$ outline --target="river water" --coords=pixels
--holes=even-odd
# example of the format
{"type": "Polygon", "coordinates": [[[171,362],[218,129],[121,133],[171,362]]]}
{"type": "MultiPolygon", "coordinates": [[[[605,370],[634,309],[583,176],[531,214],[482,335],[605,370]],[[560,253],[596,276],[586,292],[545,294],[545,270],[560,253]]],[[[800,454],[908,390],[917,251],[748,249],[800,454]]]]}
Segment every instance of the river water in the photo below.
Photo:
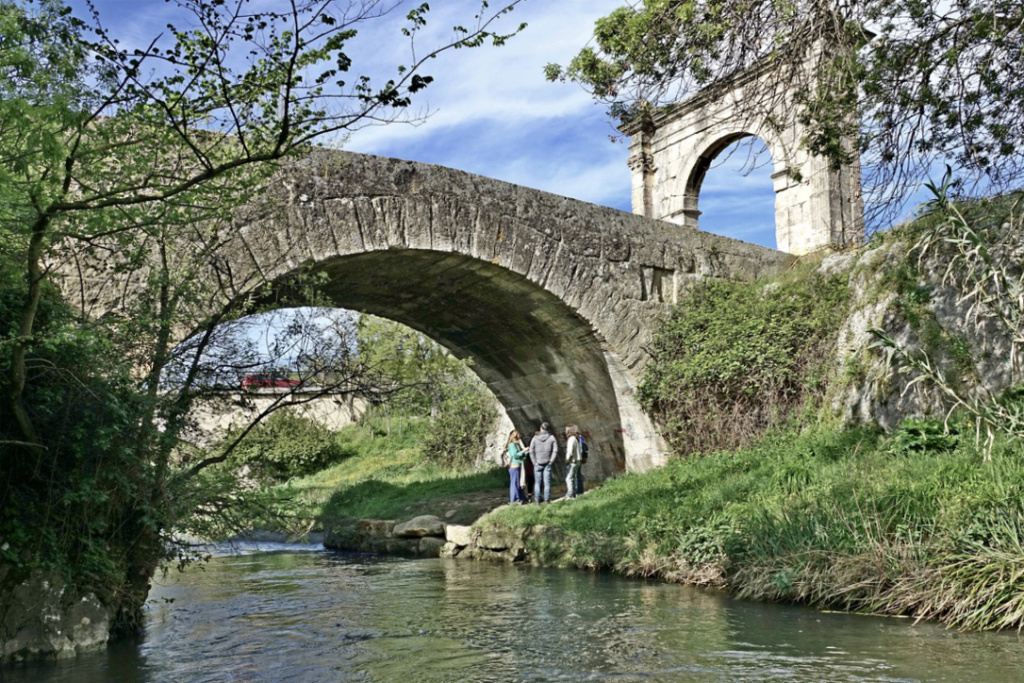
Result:
{"type": "Polygon", "coordinates": [[[604,681],[1024,681],[1024,643],[1016,633],[964,634],[930,623],[822,612],[802,607],[736,601],[716,591],[581,572],[441,559],[407,560],[335,553],[312,547],[267,547],[217,556],[203,568],[167,576],[152,591],[146,631],[140,639],[64,662],[3,669],[0,680],[13,682],[286,681],[604,681]]]}

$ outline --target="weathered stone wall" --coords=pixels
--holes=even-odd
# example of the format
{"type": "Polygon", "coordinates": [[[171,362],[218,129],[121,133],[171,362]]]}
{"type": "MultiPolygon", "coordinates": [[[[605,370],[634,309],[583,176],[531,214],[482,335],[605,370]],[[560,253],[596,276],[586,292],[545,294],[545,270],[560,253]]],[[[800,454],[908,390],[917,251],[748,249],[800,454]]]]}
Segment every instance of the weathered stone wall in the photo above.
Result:
{"type": "Polygon", "coordinates": [[[310,391],[276,391],[271,388],[252,391],[226,392],[214,395],[194,406],[190,416],[193,423],[185,437],[189,441],[202,447],[234,428],[248,424],[256,417],[276,404],[278,409],[294,413],[330,429],[337,430],[357,422],[366,410],[365,401],[349,393],[330,393],[312,397],[310,391]]]}
{"type": "MultiPolygon", "coordinates": [[[[324,295],[336,306],[373,313],[409,325],[448,347],[459,358],[469,358],[519,430],[531,435],[540,421],[549,420],[557,431],[570,422],[578,424],[592,444],[592,477],[605,477],[624,470],[642,470],[665,462],[667,447],[634,397],[638,378],[648,358],[645,348],[688,280],[702,277],[751,278],[787,265],[791,257],[772,250],[441,167],[384,158],[320,150],[288,164],[237,220],[207,268],[225,294],[221,301],[289,293],[288,280],[298,272],[325,276],[324,295]]],[[[94,316],[117,306],[131,288],[98,265],[79,268],[66,285],[94,316]]]]}

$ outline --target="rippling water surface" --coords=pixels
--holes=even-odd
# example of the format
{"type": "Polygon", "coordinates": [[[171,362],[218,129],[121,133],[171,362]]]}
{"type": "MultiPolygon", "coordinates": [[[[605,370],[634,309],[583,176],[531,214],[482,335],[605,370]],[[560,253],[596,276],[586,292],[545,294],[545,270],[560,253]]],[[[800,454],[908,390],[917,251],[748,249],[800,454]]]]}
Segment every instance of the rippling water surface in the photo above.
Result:
{"type": "Polygon", "coordinates": [[[906,620],[823,613],[805,608],[735,601],[716,592],[586,573],[453,560],[405,560],[338,554],[311,548],[287,548],[216,557],[204,569],[167,577],[152,593],[147,629],[142,639],[57,664],[28,666],[2,671],[0,680],[69,682],[134,681],[520,681],[578,680],[661,681],[1017,681],[1024,679],[1024,644],[1016,633],[964,634],[906,620]]]}

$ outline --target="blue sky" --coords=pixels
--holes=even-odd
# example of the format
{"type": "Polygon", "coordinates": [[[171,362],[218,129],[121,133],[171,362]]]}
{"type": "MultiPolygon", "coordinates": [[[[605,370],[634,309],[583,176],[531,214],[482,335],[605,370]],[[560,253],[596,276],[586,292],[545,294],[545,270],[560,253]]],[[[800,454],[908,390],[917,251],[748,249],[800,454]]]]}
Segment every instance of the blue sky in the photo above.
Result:
{"type": "MultiPolygon", "coordinates": [[[[419,125],[393,124],[362,129],[340,143],[345,149],[443,165],[622,210],[630,211],[630,177],[625,140],[610,141],[616,133],[602,107],[577,85],[545,82],[542,66],[550,62],[565,63],[589,41],[595,20],[624,4],[624,0],[526,0],[507,18],[506,27],[526,22],[529,27],[503,47],[452,51],[433,61],[426,72],[436,78],[414,110],[427,116],[419,125]]],[[[722,163],[707,174],[700,199],[702,229],[774,248],[774,195],[767,166],[746,174],[741,170],[746,154],[719,157],[722,163]]],[[[163,30],[167,21],[183,21],[174,3],[160,0],[93,0],[104,24],[127,45],[143,43],[163,30]]],[[[406,45],[397,38],[403,15],[417,3],[407,3],[390,17],[365,24],[350,50],[358,71],[408,62],[406,45]]],[[[434,0],[422,44],[445,39],[452,25],[466,24],[479,8],[478,0],[434,0]]],[[[85,0],[68,0],[79,15],[85,16],[85,0]]]]}

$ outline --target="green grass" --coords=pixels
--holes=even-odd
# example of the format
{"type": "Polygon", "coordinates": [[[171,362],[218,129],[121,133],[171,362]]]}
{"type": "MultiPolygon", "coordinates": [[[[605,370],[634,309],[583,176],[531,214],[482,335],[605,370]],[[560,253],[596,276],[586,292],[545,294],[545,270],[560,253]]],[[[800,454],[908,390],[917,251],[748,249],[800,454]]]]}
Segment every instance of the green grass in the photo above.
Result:
{"type": "Polygon", "coordinates": [[[480,471],[443,467],[424,459],[421,445],[430,426],[427,419],[393,418],[390,434],[385,433],[383,424],[354,425],[337,432],[344,456],[340,462],[314,475],[294,479],[270,490],[276,499],[277,519],[260,521],[263,526],[278,527],[293,533],[322,528],[337,520],[369,518],[397,519],[454,507],[454,518],[470,521],[483,512],[462,508],[458,503],[446,503],[471,493],[507,490],[508,474],[503,468],[492,468],[480,471]]]}
{"type": "Polygon", "coordinates": [[[526,528],[541,524],[559,528],[565,541],[553,545],[536,534],[529,549],[534,560],[551,565],[609,569],[631,576],[652,576],[699,584],[724,586],[741,597],[788,601],[867,612],[911,614],[970,628],[1020,628],[1024,611],[1024,450],[1020,443],[1003,443],[989,462],[983,462],[970,434],[954,441],[952,447],[905,453],[892,448],[895,438],[867,429],[838,432],[824,430],[800,435],[774,434],[753,448],[701,458],[674,461],[660,470],[620,477],[574,502],[549,506],[501,509],[480,524],[526,528]]]}

